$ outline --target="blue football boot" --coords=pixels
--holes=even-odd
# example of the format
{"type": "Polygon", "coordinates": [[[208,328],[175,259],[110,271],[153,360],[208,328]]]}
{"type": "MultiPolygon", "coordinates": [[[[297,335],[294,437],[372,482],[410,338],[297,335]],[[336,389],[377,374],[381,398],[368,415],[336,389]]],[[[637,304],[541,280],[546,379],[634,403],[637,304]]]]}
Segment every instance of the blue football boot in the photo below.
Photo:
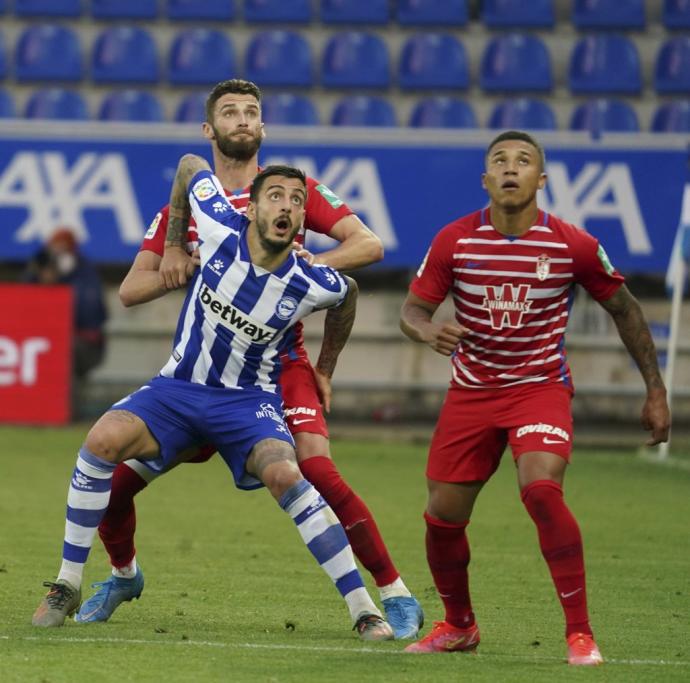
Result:
{"type": "Polygon", "coordinates": [[[100,589],[84,602],[75,616],[75,621],[81,623],[107,621],[121,603],[139,598],[144,588],[144,575],[138,566],[135,576],[131,579],[117,577],[112,575],[105,581],[92,584],[94,588],[100,589]]]}
{"type": "Polygon", "coordinates": [[[387,620],[393,629],[395,639],[415,639],[424,623],[424,613],[417,599],[412,596],[409,597],[394,597],[388,598],[382,601],[387,620]]]}

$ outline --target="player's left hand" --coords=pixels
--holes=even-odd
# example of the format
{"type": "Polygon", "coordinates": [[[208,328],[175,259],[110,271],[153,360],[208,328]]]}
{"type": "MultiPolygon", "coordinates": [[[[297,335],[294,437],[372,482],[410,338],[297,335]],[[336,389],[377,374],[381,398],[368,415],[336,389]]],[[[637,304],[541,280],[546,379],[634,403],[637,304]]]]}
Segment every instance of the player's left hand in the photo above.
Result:
{"type": "Polygon", "coordinates": [[[330,413],[332,390],[331,378],[318,370],[317,368],[314,368],[315,377],[316,381],[318,394],[325,413],[330,413]]]}
{"type": "Polygon", "coordinates": [[[313,265],[315,261],[315,255],[308,250],[300,243],[296,241],[292,243],[292,247],[298,257],[305,259],[309,265],[313,265]]]}
{"type": "Polygon", "coordinates": [[[166,246],[159,268],[159,278],[162,286],[167,290],[177,289],[185,285],[188,281],[193,273],[194,268],[190,266],[192,259],[184,248],[176,246],[166,246]]]}
{"type": "Polygon", "coordinates": [[[649,391],[642,410],[641,421],[644,429],[651,432],[651,436],[646,443],[647,446],[653,446],[668,441],[670,427],[671,423],[670,412],[667,401],[665,389],[657,389],[649,391]]]}

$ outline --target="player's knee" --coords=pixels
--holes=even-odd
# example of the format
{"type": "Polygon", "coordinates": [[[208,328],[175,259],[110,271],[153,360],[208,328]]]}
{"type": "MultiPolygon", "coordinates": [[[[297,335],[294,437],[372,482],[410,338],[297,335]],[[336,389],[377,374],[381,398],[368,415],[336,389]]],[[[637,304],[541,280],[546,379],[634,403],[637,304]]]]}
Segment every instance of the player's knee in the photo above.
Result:
{"type": "Polygon", "coordinates": [[[521,492],[521,499],[530,516],[536,521],[547,521],[551,518],[555,505],[562,505],[563,497],[562,487],[556,482],[551,480],[537,480],[525,486],[521,492]]]}
{"type": "Polygon", "coordinates": [[[278,499],[286,492],[296,484],[303,479],[299,469],[294,462],[287,460],[282,460],[273,463],[269,466],[263,469],[261,479],[264,484],[275,498],[278,499]]]}
{"type": "Polygon", "coordinates": [[[108,426],[104,426],[97,423],[89,432],[84,443],[85,447],[96,456],[109,462],[117,462],[120,451],[120,440],[116,431],[108,426]]]}

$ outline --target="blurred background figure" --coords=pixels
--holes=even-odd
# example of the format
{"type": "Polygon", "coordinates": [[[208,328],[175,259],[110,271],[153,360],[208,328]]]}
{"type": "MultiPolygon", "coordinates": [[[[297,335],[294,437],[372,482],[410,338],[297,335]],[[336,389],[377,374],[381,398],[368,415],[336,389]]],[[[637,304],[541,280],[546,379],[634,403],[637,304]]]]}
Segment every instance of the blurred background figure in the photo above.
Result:
{"type": "Polygon", "coordinates": [[[29,262],[22,278],[23,282],[50,285],[68,285],[72,287],[74,302],[73,374],[77,380],[81,380],[93,369],[102,363],[105,354],[106,342],[104,331],[104,325],[108,317],[100,275],[94,266],[80,251],[75,235],[69,227],[59,227],[52,234],[48,240],[29,262]]]}

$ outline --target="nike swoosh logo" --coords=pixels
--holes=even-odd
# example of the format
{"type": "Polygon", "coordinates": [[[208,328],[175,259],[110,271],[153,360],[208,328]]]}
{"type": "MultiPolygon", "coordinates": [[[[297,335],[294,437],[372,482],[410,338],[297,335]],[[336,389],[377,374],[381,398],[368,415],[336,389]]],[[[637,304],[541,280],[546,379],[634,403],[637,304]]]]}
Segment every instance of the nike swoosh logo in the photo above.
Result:
{"type": "Polygon", "coordinates": [[[566,593],[561,592],[560,594],[561,598],[565,599],[573,596],[579,592],[582,591],[582,587],[580,587],[573,591],[566,593]]]}
{"type": "Polygon", "coordinates": [[[295,425],[298,425],[302,423],[314,421],[316,419],[314,418],[308,418],[306,419],[295,419],[291,422],[295,425]]]}
{"type": "Polygon", "coordinates": [[[562,444],[567,443],[563,440],[558,440],[550,439],[547,437],[543,437],[543,443],[546,444],[562,444]]]}

